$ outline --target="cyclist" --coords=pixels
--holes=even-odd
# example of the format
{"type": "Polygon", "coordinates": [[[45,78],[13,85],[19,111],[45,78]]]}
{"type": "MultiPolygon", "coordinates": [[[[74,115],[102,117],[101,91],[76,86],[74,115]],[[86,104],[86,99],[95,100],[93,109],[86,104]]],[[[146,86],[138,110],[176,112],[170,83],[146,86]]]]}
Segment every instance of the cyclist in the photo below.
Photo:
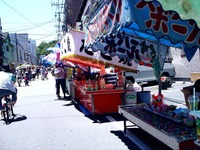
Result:
{"type": "Polygon", "coordinates": [[[16,79],[14,75],[12,73],[6,72],[3,71],[2,67],[0,67],[0,110],[4,110],[4,108],[2,106],[2,98],[6,95],[12,95],[12,102],[16,102],[17,98],[17,90],[15,86],[16,79]]]}

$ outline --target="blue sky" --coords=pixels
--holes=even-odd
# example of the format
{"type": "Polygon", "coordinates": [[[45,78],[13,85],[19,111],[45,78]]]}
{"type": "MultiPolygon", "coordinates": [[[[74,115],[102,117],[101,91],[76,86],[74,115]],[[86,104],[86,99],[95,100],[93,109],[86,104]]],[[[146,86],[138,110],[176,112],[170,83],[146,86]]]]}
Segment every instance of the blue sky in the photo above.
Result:
{"type": "Polygon", "coordinates": [[[47,42],[57,39],[56,28],[55,26],[57,22],[55,20],[55,13],[58,9],[54,4],[52,7],[52,3],[56,3],[58,2],[62,4],[63,0],[14,0],[0,0],[0,14],[2,29],[3,32],[16,33],[27,33],[29,34],[29,38],[33,40],[36,40],[37,45],[41,43],[42,41],[47,42]]]}

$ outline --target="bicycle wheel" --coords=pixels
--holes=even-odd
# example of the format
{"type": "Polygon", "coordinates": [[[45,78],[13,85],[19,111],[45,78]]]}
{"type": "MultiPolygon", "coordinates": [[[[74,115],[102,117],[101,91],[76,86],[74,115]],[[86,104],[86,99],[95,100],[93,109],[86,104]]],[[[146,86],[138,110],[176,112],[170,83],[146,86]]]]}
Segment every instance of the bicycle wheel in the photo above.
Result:
{"type": "Polygon", "coordinates": [[[12,116],[14,117],[15,115],[13,109],[13,103],[11,103],[10,106],[10,111],[12,116]]]}
{"type": "Polygon", "coordinates": [[[6,113],[6,111],[1,111],[1,115],[3,116],[3,120],[4,120],[7,125],[9,121],[8,120],[6,113]]]}
{"type": "Polygon", "coordinates": [[[8,109],[5,103],[5,111],[4,109],[1,113],[3,114],[3,119],[7,125],[8,123],[9,125],[9,114],[8,109]]]}
{"type": "Polygon", "coordinates": [[[10,99],[6,98],[5,108],[4,115],[4,119],[6,124],[8,125],[10,122],[10,118],[12,115],[12,110],[11,106],[10,99]]]}

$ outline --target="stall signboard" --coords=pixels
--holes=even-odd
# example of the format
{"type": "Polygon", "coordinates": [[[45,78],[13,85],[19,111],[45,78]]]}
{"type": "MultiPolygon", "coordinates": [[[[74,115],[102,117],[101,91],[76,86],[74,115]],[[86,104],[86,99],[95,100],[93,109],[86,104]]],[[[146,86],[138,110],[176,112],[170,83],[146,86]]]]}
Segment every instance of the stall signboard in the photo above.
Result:
{"type": "Polygon", "coordinates": [[[152,67],[152,66],[154,62],[153,61],[159,56],[161,67],[161,69],[164,64],[164,61],[169,47],[164,45],[160,45],[160,49],[163,49],[158,54],[157,49],[158,44],[156,42],[148,41],[144,39],[124,34],[118,33],[116,33],[103,38],[101,40],[97,41],[92,45],[91,44],[92,49],[94,52],[98,52],[104,54],[109,54],[110,58],[111,59],[117,56],[119,59],[119,61],[125,64],[130,65],[132,65],[128,63],[133,61],[133,60],[138,64],[147,66],[152,67]]]}
{"type": "Polygon", "coordinates": [[[112,57],[108,54],[104,53],[101,51],[97,51],[93,50],[94,48],[95,47],[91,47],[87,49],[85,49],[84,44],[85,37],[85,33],[80,31],[74,30],[70,30],[70,31],[66,33],[61,42],[61,49],[60,56],[61,60],[64,60],[72,62],[77,64],[81,64],[93,67],[100,68],[101,68],[102,65],[109,65],[125,70],[136,72],[137,68],[137,65],[134,60],[130,61],[129,64],[129,65],[119,60],[121,59],[117,56],[112,57]]]}

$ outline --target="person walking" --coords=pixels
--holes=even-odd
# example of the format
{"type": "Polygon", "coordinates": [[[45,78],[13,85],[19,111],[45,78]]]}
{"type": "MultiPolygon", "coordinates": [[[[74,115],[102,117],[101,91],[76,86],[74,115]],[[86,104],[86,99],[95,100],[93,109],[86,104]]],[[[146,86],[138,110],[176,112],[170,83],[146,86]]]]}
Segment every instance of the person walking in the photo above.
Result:
{"type": "Polygon", "coordinates": [[[22,82],[23,75],[22,74],[22,70],[21,69],[17,69],[16,72],[16,77],[19,88],[20,87],[22,82]]]}
{"type": "Polygon", "coordinates": [[[36,74],[38,80],[39,78],[40,72],[40,68],[38,66],[36,69],[36,74]]]}
{"type": "Polygon", "coordinates": [[[26,69],[28,70],[28,80],[31,81],[32,79],[32,72],[31,67],[26,69]]]}
{"type": "Polygon", "coordinates": [[[45,78],[45,70],[46,70],[44,66],[42,66],[40,70],[41,74],[41,80],[44,80],[45,78]]]}
{"type": "Polygon", "coordinates": [[[60,95],[60,87],[61,87],[64,97],[64,99],[67,99],[66,94],[66,73],[62,67],[62,66],[61,62],[60,64],[56,63],[55,65],[55,69],[54,74],[55,78],[56,94],[59,100],[61,98],[60,95]]]}

